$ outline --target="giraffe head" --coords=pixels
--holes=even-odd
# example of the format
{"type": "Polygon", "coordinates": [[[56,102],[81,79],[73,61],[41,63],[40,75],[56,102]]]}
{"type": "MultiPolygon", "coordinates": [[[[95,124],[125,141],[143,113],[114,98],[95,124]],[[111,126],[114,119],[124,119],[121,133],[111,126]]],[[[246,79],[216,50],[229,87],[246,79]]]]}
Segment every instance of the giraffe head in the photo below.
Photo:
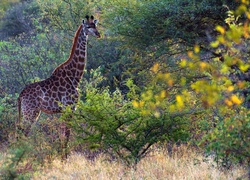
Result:
{"type": "Polygon", "coordinates": [[[90,19],[88,15],[86,15],[86,20],[83,20],[82,23],[84,31],[86,35],[90,35],[94,36],[98,38],[100,38],[100,34],[97,29],[96,27],[97,27],[98,20],[95,20],[93,16],[90,17],[90,19]]]}

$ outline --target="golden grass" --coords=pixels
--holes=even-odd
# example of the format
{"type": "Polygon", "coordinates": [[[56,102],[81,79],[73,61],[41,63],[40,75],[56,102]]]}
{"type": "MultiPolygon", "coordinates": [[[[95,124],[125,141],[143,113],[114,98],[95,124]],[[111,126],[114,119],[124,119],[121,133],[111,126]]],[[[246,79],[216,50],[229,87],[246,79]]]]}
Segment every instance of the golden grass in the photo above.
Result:
{"type": "Polygon", "coordinates": [[[138,163],[137,169],[129,168],[120,162],[114,161],[113,162],[107,161],[103,155],[99,157],[94,161],[87,160],[83,155],[75,153],[71,155],[67,161],[63,163],[59,160],[56,160],[46,167],[35,173],[32,179],[39,180],[48,180],[52,179],[69,180],[116,180],[120,179],[125,180],[164,180],[168,179],[173,180],[213,180],[235,179],[247,172],[242,168],[238,167],[226,172],[219,171],[215,164],[212,160],[204,162],[202,155],[195,152],[184,147],[180,147],[175,149],[171,158],[166,152],[159,150],[155,151],[138,163]]]}

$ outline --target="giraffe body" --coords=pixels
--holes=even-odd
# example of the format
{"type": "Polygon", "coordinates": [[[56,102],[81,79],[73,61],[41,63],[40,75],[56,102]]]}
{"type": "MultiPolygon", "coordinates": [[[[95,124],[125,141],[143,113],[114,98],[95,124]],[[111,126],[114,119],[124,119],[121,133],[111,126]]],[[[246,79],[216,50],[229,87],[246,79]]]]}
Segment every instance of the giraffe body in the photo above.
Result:
{"type": "Polygon", "coordinates": [[[74,86],[70,80],[66,78],[67,79],[61,79],[56,76],[52,75],[51,77],[42,81],[31,84],[25,87],[25,88],[21,93],[18,100],[21,108],[21,113],[25,121],[29,121],[31,124],[38,119],[39,115],[41,111],[50,114],[60,113],[63,106],[71,105],[77,102],[78,96],[77,86],[74,86]]]}
{"type": "Polygon", "coordinates": [[[25,124],[29,124],[30,127],[39,117],[41,111],[50,114],[61,113],[64,106],[75,104],[78,99],[78,85],[82,77],[86,63],[87,49],[87,41],[88,35],[92,35],[99,38],[100,35],[96,28],[97,19],[96,21],[92,15],[90,20],[88,16],[85,17],[88,19],[81,24],[76,32],[73,43],[69,59],[60,65],[55,69],[50,77],[44,80],[27,85],[20,94],[18,100],[19,122],[20,122],[22,116],[25,124]]]}

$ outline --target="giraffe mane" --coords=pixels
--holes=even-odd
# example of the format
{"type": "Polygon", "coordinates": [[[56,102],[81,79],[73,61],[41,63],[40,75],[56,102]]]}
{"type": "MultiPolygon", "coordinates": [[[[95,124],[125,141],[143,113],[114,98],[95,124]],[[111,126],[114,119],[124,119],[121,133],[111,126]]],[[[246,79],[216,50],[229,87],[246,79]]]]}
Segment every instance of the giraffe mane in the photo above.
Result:
{"type": "Polygon", "coordinates": [[[73,43],[71,50],[70,55],[67,61],[66,61],[61,64],[56,68],[54,70],[52,74],[52,75],[56,73],[58,69],[59,69],[70,61],[73,57],[74,51],[77,45],[77,40],[82,28],[82,26],[81,24],[78,28],[78,29],[75,34],[74,36],[73,43]]]}

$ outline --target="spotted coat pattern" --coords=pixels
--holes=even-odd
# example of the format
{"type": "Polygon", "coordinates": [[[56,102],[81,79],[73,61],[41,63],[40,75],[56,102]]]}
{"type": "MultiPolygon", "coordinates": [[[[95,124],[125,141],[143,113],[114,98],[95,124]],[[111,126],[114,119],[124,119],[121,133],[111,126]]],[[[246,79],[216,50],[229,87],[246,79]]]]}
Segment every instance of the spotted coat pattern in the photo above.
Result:
{"type": "Polygon", "coordinates": [[[91,20],[83,20],[83,23],[79,27],[75,34],[71,51],[69,59],[60,65],[55,69],[50,77],[44,80],[27,85],[20,94],[18,99],[19,123],[22,117],[24,121],[31,125],[37,120],[39,116],[41,111],[50,114],[60,113],[63,106],[71,105],[77,102],[78,98],[78,85],[82,77],[86,63],[86,52],[88,35],[92,35],[97,37],[101,37],[96,27],[96,23],[98,22],[91,17],[91,20]]]}

